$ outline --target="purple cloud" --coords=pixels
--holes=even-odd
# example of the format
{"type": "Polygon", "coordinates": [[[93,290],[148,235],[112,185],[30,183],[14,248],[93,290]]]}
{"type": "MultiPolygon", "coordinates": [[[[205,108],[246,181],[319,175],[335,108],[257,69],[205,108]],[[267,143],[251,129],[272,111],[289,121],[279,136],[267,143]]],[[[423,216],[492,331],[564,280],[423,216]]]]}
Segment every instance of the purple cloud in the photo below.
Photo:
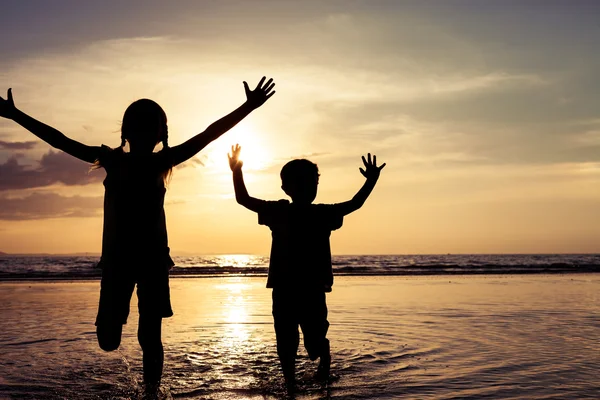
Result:
{"type": "Polygon", "coordinates": [[[9,142],[0,140],[0,148],[14,150],[27,150],[31,149],[39,143],[37,141],[15,142],[9,142]]]}
{"type": "Polygon", "coordinates": [[[0,195],[0,220],[29,220],[53,218],[82,217],[95,217],[100,216],[103,204],[103,196],[91,197],[74,196],[68,197],[53,193],[33,193],[28,196],[20,198],[11,198],[0,195]]]}
{"type": "Polygon", "coordinates": [[[47,154],[43,155],[37,168],[32,168],[26,165],[20,164],[16,156],[9,158],[4,164],[0,164],[0,191],[41,187],[48,186],[57,183],[62,183],[66,185],[84,185],[97,182],[101,182],[104,178],[105,174],[97,171],[90,171],[90,165],[62,152],[53,152],[51,149],[47,154]]]}

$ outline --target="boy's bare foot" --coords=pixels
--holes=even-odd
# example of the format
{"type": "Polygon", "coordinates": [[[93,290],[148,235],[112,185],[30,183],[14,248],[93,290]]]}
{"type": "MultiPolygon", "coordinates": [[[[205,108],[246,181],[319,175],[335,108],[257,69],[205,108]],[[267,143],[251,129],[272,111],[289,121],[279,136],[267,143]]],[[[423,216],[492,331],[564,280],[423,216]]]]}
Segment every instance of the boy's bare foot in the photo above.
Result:
{"type": "Polygon", "coordinates": [[[158,383],[147,383],[143,384],[143,388],[139,398],[142,400],[173,400],[172,394],[167,386],[161,385],[159,381],[158,383]]]}
{"type": "Polygon", "coordinates": [[[288,395],[290,395],[295,392],[296,383],[295,376],[295,360],[286,360],[286,362],[282,362],[282,369],[286,388],[288,395]]]}
{"type": "Polygon", "coordinates": [[[286,379],[285,381],[286,389],[288,396],[292,396],[295,393],[296,389],[296,384],[295,379],[291,378],[293,379],[286,379]]]}
{"type": "Polygon", "coordinates": [[[143,391],[141,395],[141,399],[144,400],[158,400],[159,398],[159,391],[160,383],[145,383],[143,386],[143,391]]]}
{"type": "Polygon", "coordinates": [[[321,356],[320,360],[315,377],[318,380],[323,381],[327,381],[329,378],[330,372],[331,358],[329,342],[328,344],[327,342],[326,349],[321,356]]]}
{"type": "Polygon", "coordinates": [[[318,366],[315,378],[320,381],[326,381],[329,379],[330,371],[331,357],[332,356],[329,355],[321,357],[320,362],[318,366]]]}

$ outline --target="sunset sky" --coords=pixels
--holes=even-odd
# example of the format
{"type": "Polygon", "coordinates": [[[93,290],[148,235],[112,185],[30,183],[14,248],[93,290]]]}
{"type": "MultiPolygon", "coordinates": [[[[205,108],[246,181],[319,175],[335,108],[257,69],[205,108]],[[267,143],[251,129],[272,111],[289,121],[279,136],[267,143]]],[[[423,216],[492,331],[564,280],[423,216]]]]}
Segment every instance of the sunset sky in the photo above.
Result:
{"type": "MultiPolygon", "coordinates": [[[[369,150],[387,165],[375,190],[362,209],[345,218],[344,227],[331,235],[334,254],[600,252],[600,1],[482,1],[173,1],[47,1],[7,0],[0,13],[0,91],[4,99],[10,86],[18,108],[86,144],[119,146],[122,113],[133,100],[146,97],[157,101],[167,112],[171,145],[180,144],[244,102],[243,80],[254,86],[263,74],[275,78],[277,94],[243,122],[174,172],[167,194],[166,209],[170,246],[174,254],[269,253],[270,231],[258,225],[256,215],[236,204],[226,154],[231,144],[241,144],[247,186],[252,196],[274,200],[286,197],[280,187],[279,171],[287,160],[304,156],[319,164],[321,177],[317,202],[348,201],[363,184],[360,156],[369,150]]],[[[52,149],[12,121],[0,122],[0,251],[12,253],[100,252],[102,222],[103,170],[88,173],[88,165],[52,149]]]]}

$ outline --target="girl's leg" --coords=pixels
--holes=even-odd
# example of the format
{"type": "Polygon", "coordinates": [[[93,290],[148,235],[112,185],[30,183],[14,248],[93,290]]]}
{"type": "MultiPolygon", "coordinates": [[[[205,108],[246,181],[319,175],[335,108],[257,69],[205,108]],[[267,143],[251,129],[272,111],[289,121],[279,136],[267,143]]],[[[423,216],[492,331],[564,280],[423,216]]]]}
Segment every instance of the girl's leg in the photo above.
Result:
{"type": "Polygon", "coordinates": [[[98,342],[101,349],[108,352],[118,349],[121,340],[122,328],[123,325],[119,323],[102,323],[98,325],[96,330],[98,342]]]}
{"type": "Polygon", "coordinates": [[[143,352],[143,365],[144,383],[148,385],[158,385],[162,376],[163,365],[164,361],[164,355],[161,337],[161,332],[162,318],[154,316],[140,316],[138,332],[138,339],[143,352]]]}
{"type": "Polygon", "coordinates": [[[119,272],[119,269],[115,267],[105,267],[102,272],[101,286],[98,312],[95,323],[98,342],[101,349],[105,351],[115,351],[120,345],[123,326],[127,321],[130,305],[130,301],[134,289],[135,283],[127,273],[119,272]]]}

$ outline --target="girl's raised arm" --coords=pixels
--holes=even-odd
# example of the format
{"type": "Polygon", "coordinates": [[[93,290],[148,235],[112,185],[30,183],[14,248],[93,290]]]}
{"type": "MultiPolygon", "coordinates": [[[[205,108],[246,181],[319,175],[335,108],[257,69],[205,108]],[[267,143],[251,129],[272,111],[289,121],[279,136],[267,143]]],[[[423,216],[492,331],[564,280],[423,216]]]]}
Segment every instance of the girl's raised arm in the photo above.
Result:
{"type": "Polygon", "coordinates": [[[247,83],[243,82],[247,99],[245,103],[229,114],[210,125],[205,131],[188,140],[180,145],[171,148],[171,154],[173,166],[181,163],[189,159],[195,155],[211,142],[232,128],[251,112],[265,103],[276,92],[272,90],[275,84],[271,78],[265,83],[265,77],[263,77],[258,84],[255,90],[250,90],[247,83]]]}
{"type": "Polygon", "coordinates": [[[69,138],[59,131],[35,119],[16,108],[12,94],[12,89],[8,89],[7,98],[6,100],[0,97],[0,116],[14,121],[53,147],[63,151],[79,159],[93,164],[98,158],[100,154],[100,147],[88,146],[69,138]]]}

